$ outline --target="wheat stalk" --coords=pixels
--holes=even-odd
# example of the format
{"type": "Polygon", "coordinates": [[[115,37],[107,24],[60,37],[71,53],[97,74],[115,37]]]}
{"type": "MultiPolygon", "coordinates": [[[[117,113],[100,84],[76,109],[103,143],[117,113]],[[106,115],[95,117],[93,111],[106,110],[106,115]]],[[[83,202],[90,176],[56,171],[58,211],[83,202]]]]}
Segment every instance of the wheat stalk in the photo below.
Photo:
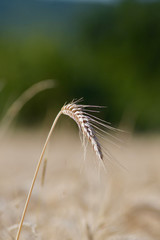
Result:
{"type": "Polygon", "coordinates": [[[103,158],[102,147],[96,135],[96,124],[98,124],[101,126],[114,130],[115,129],[111,127],[106,123],[102,120],[96,117],[95,117],[88,113],[89,111],[93,112],[97,112],[94,110],[90,110],[86,108],[90,107],[91,108],[98,107],[100,106],[86,105],[82,105],[76,104],[79,102],[77,101],[72,101],[72,102],[63,106],[60,111],[57,115],[51,127],[47,137],[40,156],[34,175],[29,192],[27,198],[21,218],[18,229],[16,237],[16,240],[19,240],[20,235],[23,223],[27,209],[31,196],[33,189],[39,170],[45,151],[52,133],[57,122],[59,118],[62,114],[67,115],[74,120],[77,124],[84,138],[88,138],[87,139],[91,144],[93,148],[94,152],[95,152],[99,159],[103,161],[103,158]]]}
{"type": "Polygon", "coordinates": [[[4,116],[0,123],[1,124],[1,128],[0,137],[3,137],[4,134],[11,124],[17,115],[25,104],[32,98],[37,94],[44,90],[49,89],[54,87],[55,83],[53,80],[49,79],[48,80],[44,80],[37,83],[36,83],[23,92],[12,104],[7,111],[4,116]]]}

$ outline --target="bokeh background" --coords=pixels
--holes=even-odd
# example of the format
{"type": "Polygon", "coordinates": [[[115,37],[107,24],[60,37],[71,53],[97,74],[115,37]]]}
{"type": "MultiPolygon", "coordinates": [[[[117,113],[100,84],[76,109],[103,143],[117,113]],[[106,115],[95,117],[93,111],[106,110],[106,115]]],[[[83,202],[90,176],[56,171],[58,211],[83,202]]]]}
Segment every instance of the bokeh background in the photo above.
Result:
{"type": "Polygon", "coordinates": [[[38,160],[51,124],[57,113],[65,102],[69,102],[75,98],[84,98],[83,104],[103,105],[108,107],[100,112],[99,117],[105,119],[121,129],[128,129],[124,132],[107,132],[99,140],[102,146],[106,171],[102,168],[101,163],[96,157],[92,147],[88,144],[85,162],[83,148],[77,131],[72,131],[72,127],[77,125],[67,117],[60,119],[46,150],[34,189],[26,216],[20,239],[27,240],[41,240],[45,239],[70,240],[160,240],[160,234],[160,160],[160,41],[160,1],[134,0],[127,1],[105,0],[58,0],[0,0],[0,155],[0,240],[11,240],[15,239],[17,229],[34,172],[38,160]],[[15,102],[25,90],[37,83],[47,79],[54,79],[55,85],[52,89],[48,89],[38,93],[24,105],[25,99],[17,104],[17,108],[23,107],[15,117],[15,102]]]}
{"type": "Polygon", "coordinates": [[[55,114],[66,101],[70,101],[74,98],[84,97],[84,103],[87,104],[105,105],[109,107],[104,111],[101,116],[116,125],[122,122],[132,126],[136,132],[156,132],[160,130],[160,10],[160,1],[154,1],[80,1],[76,0],[72,1],[22,0],[0,0],[0,117],[2,118],[8,108],[19,95],[26,89],[35,83],[45,79],[56,79],[56,87],[39,94],[26,104],[19,114],[17,121],[24,125],[32,125],[36,126],[44,120],[48,111],[55,114]]]}

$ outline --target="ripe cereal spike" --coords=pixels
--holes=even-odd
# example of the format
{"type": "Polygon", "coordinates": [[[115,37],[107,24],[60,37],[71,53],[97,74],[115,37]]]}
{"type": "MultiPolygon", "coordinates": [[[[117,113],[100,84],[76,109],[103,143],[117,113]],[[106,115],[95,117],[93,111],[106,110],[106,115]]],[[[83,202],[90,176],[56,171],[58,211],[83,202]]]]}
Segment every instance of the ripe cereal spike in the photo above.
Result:
{"type": "Polygon", "coordinates": [[[92,126],[91,127],[91,122],[89,117],[88,116],[84,114],[83,109],[82,107],[78,105],[73,102],[73,103],[68,104],[63,106],[61,111],[62,111],[63,114],[67,115],[74,120],[77,124],[80,130],[84,136],[85,137],[90,141],[93,148],[97,156],[102,160],[103,160],[103,155],[102,151],[101,146],[97,138],[94,130],[92,126]]]}

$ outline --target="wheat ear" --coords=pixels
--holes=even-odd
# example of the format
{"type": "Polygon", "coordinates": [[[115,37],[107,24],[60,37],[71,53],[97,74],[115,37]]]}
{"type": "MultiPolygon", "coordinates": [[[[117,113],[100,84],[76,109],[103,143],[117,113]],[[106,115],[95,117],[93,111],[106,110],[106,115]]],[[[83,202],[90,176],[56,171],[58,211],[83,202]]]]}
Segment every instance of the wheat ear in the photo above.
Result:
{"type": "Polygon", "coordinates": [[[82,105],[81,106],[74,103],[74,102],[69,104],[68,104],[63,107],[62,109],[62,113],[69,116],[70,117],[76,122],[79,128],[83,135],[83,137],[85,137],[90,141],[93,148],[95,152],[99,159],[103,160],[103,155],[102,151],[101,146],[97,138],[94,130],[91,124],[89,117],[86,115],[84,113],[82,105]]]}
{"type": "Polygon", "coordinates": [[[63,106],[59,113],[57,115],[52,125],[47,137],[40,156],[34,175],[28,195],[26,201],[21,218],[18,229],[16,237],[16,240],[19,240],[20,235],[23,223],[28,206],[31,196],[33,189],[39,170],[45,151],[52,133],[57,122],[61,114],[67,115],[73,119],[77,124],[83,135],[85,137],[90,141],[96,154],[100,160],[103,160],[103,156],[101,147],[100,143],[99,143],[94,130],[91,124],[91,117],[87,116],[85,113],[84,108],[89,106],[84,105],[80,105],[76,104],[78,102],[73,102],[71,103],[63,106]]]}

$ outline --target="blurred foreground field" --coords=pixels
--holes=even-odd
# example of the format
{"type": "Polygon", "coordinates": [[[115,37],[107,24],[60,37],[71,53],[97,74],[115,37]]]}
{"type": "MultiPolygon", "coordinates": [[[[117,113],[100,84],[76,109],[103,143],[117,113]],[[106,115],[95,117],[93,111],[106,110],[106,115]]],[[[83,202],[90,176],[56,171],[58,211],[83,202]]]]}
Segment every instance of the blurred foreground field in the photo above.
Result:
{"type": "MultiPolygon", "coordinates": [[[[112,163],[108,161],[108,172],[104,173],[103,169],[99,169],[94,155],[90,149],[87,152],[87,157],[84,163],[83,158],[83,150],[77,132],[61,130],[56,131],[51,140],[46,156],[48,159],[45,183],[41,188],[41,180],[42,168],[31,199],[20,239],[29,239],[82,240],[143,240],[160,239],[160,176],[159,172],[160,166],[160,136],[136,136],[131,139],[127,147],[122,149],[112,149],[112,153],[116,158],[127,170],[124,170],[116,164],[112,163]]],[[[19,221],[35,168],[38,159],[47,134],[45,131],[20,131],[14,130],[1,139],[0,178],[0,240],[7,240],[14,239],[16,232],[16,225],[19,221]]]]}

